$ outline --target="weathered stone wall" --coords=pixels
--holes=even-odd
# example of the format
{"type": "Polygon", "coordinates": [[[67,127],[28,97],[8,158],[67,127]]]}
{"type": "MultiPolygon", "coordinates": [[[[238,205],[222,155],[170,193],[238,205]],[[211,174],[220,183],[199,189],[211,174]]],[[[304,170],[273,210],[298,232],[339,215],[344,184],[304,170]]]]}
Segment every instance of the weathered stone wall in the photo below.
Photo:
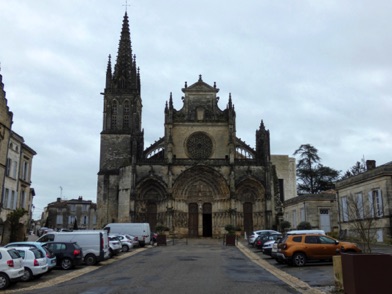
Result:
{"type": "Polygon", "coordinates": [[[287,155],[271,155],[271,161],[274,166],[275,164],[278,179],[284,179],[284,200],[288,200],[297,196],[296,185],[296,167],[295,158],[292,158],[287,155]]]}

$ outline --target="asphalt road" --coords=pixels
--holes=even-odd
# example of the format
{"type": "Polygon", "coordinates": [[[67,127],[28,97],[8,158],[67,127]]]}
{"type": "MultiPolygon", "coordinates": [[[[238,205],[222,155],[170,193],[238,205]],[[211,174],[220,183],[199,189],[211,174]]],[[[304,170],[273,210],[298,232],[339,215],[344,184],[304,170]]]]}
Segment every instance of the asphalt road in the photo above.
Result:
{"type": "MultiPolygon", "coordinates": [[[[210,239],[183,239],[168,243],[168,246],[135,249],[130,252],[121,254],[96,266],[83,266],[71,271],[55,270],[45,275],[41,279],[26,283],[18,282],[3,293],[81,293],[85,294],[96,293],[170,293],[174,292],[192,293],[334,293],[334,280],[332,262],[308,264],[304,267],[299,268],[278,264],[273,260],[256,249],[248,246],[245,239],[238,243],[236,247],[224,246],[222,240],[210,239]]],[[[374,246],[373,251],[392,254],[392,246],[374,246]]]]}
{"type": "Polygon", "coordinates": [[[42,294],[65,293],[95,294],[132,293],[248,293],[262,293],[291,294],[303,292],[294,288],[252,261],[237,247],[223,245],[221,240],[211,239],[198,239],[173,245],[141,249],[136,254],[127,257],[128,253],[124,254],[114,262],[97,267],[94,271],[83,273],[83,268],[73,272],[81,274],[70,277],[70,273],[63,276],[63,282],[55,281],[50,282],[43,288],[28,288],[22,289],[16,293],[42,294]]]}

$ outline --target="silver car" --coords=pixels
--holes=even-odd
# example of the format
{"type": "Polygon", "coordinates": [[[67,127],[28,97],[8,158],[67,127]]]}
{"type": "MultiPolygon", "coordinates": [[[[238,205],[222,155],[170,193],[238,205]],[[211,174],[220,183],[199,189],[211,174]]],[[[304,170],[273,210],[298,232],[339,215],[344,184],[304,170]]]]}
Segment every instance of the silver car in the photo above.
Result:
{"type": "Polygon", "coordinates": [[[248,238],[248,244],[252,246],[254,246],[255,241],[258,236],[262,235],[279,234],[281,233],[273,230],[256,230],[258,231],[254,231],[248,238]]]}

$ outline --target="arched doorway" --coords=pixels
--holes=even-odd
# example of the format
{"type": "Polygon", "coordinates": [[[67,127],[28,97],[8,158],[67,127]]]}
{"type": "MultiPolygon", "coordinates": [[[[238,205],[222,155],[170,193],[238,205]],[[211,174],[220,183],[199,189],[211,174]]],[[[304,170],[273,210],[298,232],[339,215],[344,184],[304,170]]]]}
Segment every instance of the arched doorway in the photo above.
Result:
{"type": "Polygon", "coordinates": [[[211,203],[204,203],[203,206],[202,222],[203,228],[203,237],[212,237],[212,207],[211,203]]]}

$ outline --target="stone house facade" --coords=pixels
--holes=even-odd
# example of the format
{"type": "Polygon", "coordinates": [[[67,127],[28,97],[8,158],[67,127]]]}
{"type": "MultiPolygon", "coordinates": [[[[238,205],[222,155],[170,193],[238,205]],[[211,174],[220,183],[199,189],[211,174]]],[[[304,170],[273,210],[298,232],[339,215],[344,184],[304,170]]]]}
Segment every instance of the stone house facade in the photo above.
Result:
{"type": "MultiPolygon", "coordinates": [[[[259,127],[255,132],[256,147],[252,148],[236,136],[236,114],[231,94],[229,95],[225,110],[218,106],[218,89],[215,82],[211,85],[204,82],[201,75],[196,82],[188,86],[187,81],[182,89],[184,94],[182,98],[183,105],[181,109],[174,109],[172,93],[164,108],[165,120],[163,125],[164,135],[147,148],[144,148],[144,131],[142,127],[142,105],[140,75],[131,47],[128,17],[125,12],[116,62],[113,72],[110,55],[106,75],[106,86],[104,92],[103,128],[101,135],[100,168],[98,175],[97,203],[98,207],[98,226],[101,227],[110,222],[149,222],[153,231],[158,224],[168,227],[171,233],[181,236],[200,237],[217,237],[225,233],[225,226],[231,224],[248,233],[256,229],[277,228],[282,210],[281,193],[291,194],[295,183],[295,169],[285,165],[285,161],[276,159],[279,164],[275,165],[270,152],[270,134],[262,120],[259,127]],[[283,177],[279,182],[279,176],[283,177]]],[[[286,158],[286,165],[291,161],[286,158]]]]}
{"type": "Polygon", "coordinates": [[[319,229],[323,230],[327,233],[338,231],[338,205],[335,192],[331,191],[332,192],[325,192],[318,194],[310,194],[302,195],[289,199],[284,202],[284,220],[289,221],[292,229],[296,228],[299,223],[305,221],[310,223],[313,229],[319,229]]]}
{"type": "Polygon", "coordinates": [[[47,207],[46,206],[42,215],[40,223],[44,226],[55,230],[66,229],[74,229],[76,225],[77,229],[97,229],[97,205],[90,200],[83,200],[83,196],[79,196],[77,199],[65,200],[58,198],[55,202],[49,203],[47,207]]]}
{"type": "Polygon", "coordinates": [[[379,242],[384,242],[392,237],[392,162],[381,165],[377,167],[375,160],[368,160],[366,163],[368,171],[337,182],[335,186],[337,192],[340,210],[339,217],[339,225],[343,235],[350,237],[356,237],[355,222],[364,221],[371,225],[371,230],[374,234],[375,239],[379,242]]]}
{"type": "Polygon", "coordinates": [[[35,192],[31,185],[31,179],[33,158],[37,153],[25,143],[24,138],[12,130],[12,124],[13,114],[8,109],[6,95],[2,81],[2,75],[0,75],[0,179],[1,195],[0,218],[0,240],[1,244],[5,244],[9,242],[11,233],[11,229],[15,230],[15,228],[11,228],[7,220],[7,217],[9,213],[21,207],[28,212],[20,220],[20,225],[18,235],[22,240],[29,228],[32,216],[32,205],[35,192]]]}

